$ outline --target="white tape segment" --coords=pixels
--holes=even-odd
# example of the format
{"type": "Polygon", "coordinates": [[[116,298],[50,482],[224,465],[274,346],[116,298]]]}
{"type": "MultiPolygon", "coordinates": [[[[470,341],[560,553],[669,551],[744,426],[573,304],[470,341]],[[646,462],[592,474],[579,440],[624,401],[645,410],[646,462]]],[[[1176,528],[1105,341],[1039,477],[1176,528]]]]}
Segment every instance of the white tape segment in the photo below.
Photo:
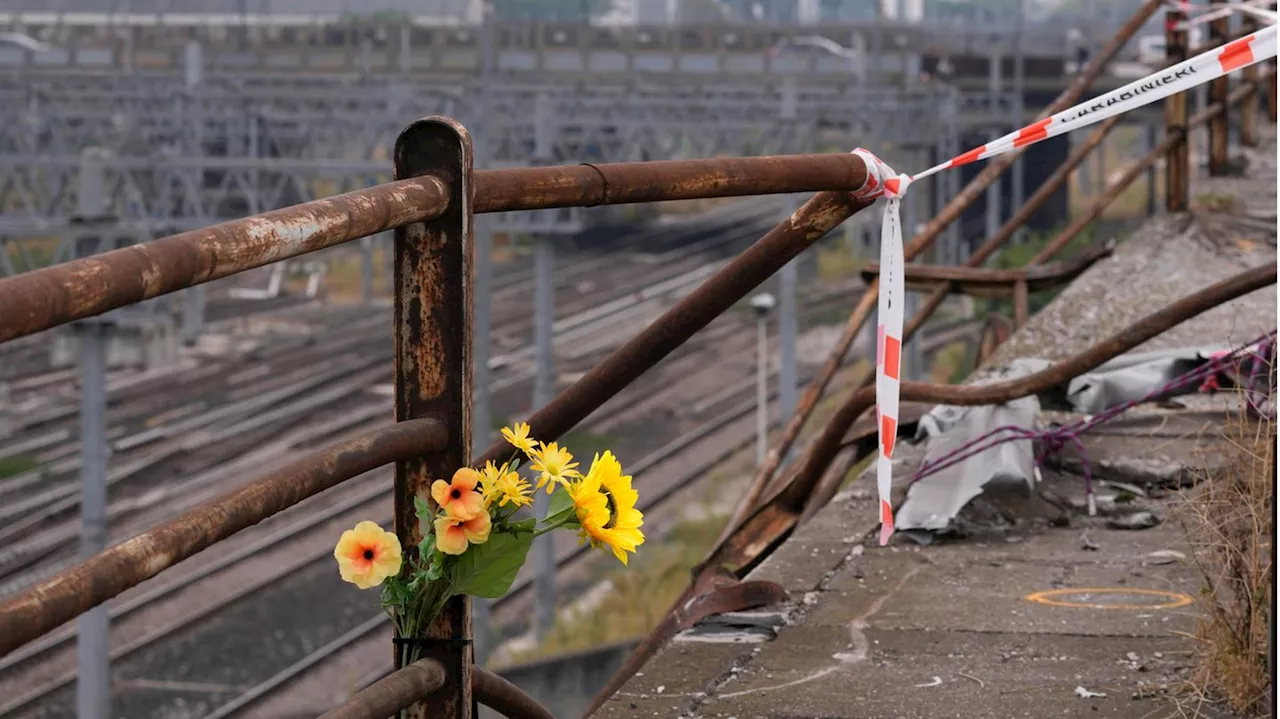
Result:
{"type": "Polygon", "coordinates": [[[892,484],[892,460],[898,421],[904,293],[904,253],[899,201],[912,182],[945,170],[1010,152],[1058,135],[1093,124],[1135,108],[1150,104],[1245,67],[1277,56],[1277,27],[1273,24],[1254,33],[1041,120],[913,176],[899,174],[872,153],[859,147],[853,151],[866,165],[866,182],[850,195],[861,200],[886,199],[881,237],[877,334],[876,394],[879,447],[876,470],[881,529],[880,544],[885,546],[893,532],[893,513],[890,495],[892,484]]]}
{"type": "Polygon", "coordinates": [[[1228,16],[1234,12],[1241,12],[1254,15],[1266,21],[1275,22],[1277,17],[1275,12],[1267,10],[1265,6],[1269,5],[1275,0],[1245,0],[1244,2],[1230,3],[1193,4],[1189,2],[1173,1],[1165,3],[1169,8],[1182,12],[1192,17],[1177,24],[1176,29],[1185,30],[1228,16]]]}

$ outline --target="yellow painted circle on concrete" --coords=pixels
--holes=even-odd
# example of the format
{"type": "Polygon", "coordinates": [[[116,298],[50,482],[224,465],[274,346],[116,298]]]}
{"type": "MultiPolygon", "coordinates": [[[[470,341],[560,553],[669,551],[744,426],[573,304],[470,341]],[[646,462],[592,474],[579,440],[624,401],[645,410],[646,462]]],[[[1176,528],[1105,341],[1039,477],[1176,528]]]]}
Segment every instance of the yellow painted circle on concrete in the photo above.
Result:
{"type": "Polygon", "coordinates": [[[1114,587],[1112,588],[1068,588],[1040,591],[1024,596],[1025,600],[1052,606],[1075,608],[1140,610],[1169,609],[1190,605],[1194,599],[1185,593],[1151,589],[1114,587]],[[1159,597],[1165,601],[1146,603],[1102,602],[1088,601],[1089,595],[1137,595],[1147,597],[1159,597]]]}

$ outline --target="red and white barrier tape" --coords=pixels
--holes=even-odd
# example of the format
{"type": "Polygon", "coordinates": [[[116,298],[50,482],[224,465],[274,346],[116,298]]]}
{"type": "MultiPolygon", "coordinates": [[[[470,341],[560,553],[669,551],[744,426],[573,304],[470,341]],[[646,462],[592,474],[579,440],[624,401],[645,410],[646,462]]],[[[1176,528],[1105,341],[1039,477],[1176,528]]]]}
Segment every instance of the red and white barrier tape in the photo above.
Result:
{"type": "Polygon", "coordinates": [[[1274,23],[1277,19],[1277,12],[1265,9],[1265,6],[1272,4],[1275,0],[1245,0],[1244,2],[1232,3],[1193,4],[1189,2],[1177,1],[1166,2],[1166,5],[1172,9],[1195,16],[1177,23],[1176,30],[1186,30],[1227,16],[1236,11],[1254,15],[1262,20],[1274,23]]]}
{"type": "Polygon", "coordinates": [[[881,236],[880,281],[878,308],[876,378],[877,424],[879,428],[879,454],[876,465],[881,523],[880,545],[886,544],[893,532],[893,512],[890,498],[893,454],[897,430],[905,284],[903,239],[900,217],[900,200],[912,182],[942,171],[1006,153],[1158,101],[1247,66],[1277,56],[1277,27],[1272,25],[1232,42],[1046,118],[915,175],[899,174],[868,150],[858,148],[852,152],[862,158],[867,169],[867,178],[863,186],[850,194],[862,200],[886,198],[881,236]]]}

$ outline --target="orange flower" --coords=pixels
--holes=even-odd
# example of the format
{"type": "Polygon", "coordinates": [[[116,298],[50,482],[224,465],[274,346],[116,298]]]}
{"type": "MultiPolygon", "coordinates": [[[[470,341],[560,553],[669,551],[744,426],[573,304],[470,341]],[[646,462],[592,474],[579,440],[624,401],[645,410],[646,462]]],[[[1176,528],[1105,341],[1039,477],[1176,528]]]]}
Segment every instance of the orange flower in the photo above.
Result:
{"type": "Polygon", "coordinates": [[[457,470],[451,481],[437,480],[432,484],[431,493],[433,499],[444,513],[452,518],[465,521],[484,513],[483,495],[475,490],[480,478],[479,474],[473,469],[465,467],[457,470]]]}
{"type": "Polygon", "coordinates": [[[339,566],[341,578],[345,581],[354,584],[361,589],[367,589],[379,585],[388,577],[398,574],[401,567],[401,546],[396,534],[384,530],[376,523],[366,520],[357,524],[354,529],[344,531],[334,550],[334,554],[339,566]]]}
{"type": "Polygon", "coordinates": [[[491,526],[491,521],[489,515],[483,511],[469,520],[462,520],[446,516],[435,519],[436,545],[444,554],[459,555],[466,551],[470,544],[483,544],[489,537],[491,526]]]}

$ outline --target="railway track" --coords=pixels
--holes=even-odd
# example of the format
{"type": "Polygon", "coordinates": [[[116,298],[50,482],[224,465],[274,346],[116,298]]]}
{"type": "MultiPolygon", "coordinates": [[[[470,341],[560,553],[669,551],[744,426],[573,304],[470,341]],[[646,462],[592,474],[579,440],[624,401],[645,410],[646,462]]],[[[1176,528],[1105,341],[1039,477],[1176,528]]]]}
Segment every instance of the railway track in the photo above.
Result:
{"type": "MultiPolygon", "coordinates": [[[[389,471],[383,470],[353,480],[248,530],[120,597],[110,607],[119,711],[131,716],[231,716],[272,696],[304,666],[330,661],[342,645],[386,627],[376,622],[376,598],[339,585],[329,563],[333,537],[360,517],[390,521],[389,471]],[[300,602],[327,619],[324,627],[311,625],[296,610],[300,602]],[[187,645],[219,647],[213,654],[188,652],[187,645]],[[243,628],[272,626],[270,637],[243,628]]],[[[611,445],[625,456],[642,457],[633,468],[650,513],[663,514],[665,502],[725,456],[725,449],[707,452],[708,441],[736,448],[750,441],[754,363],[749,317],[730,314],[720,318],[659,367],[590,418],[586,430],[619,435],[611,445]],[[633,437],[627,426],[668,416],[674,399],[695,407],[669,426],[633,437]],[[662,464],[696,448],[701,460],[683,473],[661,472],[662,464]],[[669,401],[640,401],[666,394],[669,401]],[[638,417],[626,421],[629,406],[638,417]]],[[[284,399],[240,406],[225,412],[228,424],[192,422],[226,406],[173,407],[165,421],[147,427],[147,411],[122,412],[124,431],[114,439],[127,453],[189,442],[193,431],[227,452],[206,456],[204,466],[174,486],[156,487],[148,504],[146,491],[125,502],[113,501],[113,527],[120,519],[124,537],[228,488],[225,475],[246,464],[262,471],[254,456],[238,465],[225,459],[237,434],[261,437],[279,422],[281,457],[388,421],[390,398],[367,390],[391,380],[373,366],[385,362],[374,347],[387,347],[389,318],[370,315],[372,343],[360,328],[347,337],[349,347],[370,345],[352,356],[352,383],[364,387],[359,399],[317,418],[305,415],[318,407],[333,407],[331,399],[300,406],[306,391],[257,368],[210,374],[203,393],[215,393],[235,374],[242,385],[240,402],[251,402],[264,394],[257,381],[271,382],[284,399]]],[[[582,339],[611,326],[618,339],[630,336],[677,293],[701,280],[681,263],[708,265],[706,253],[731,247],[723,232],[661,250],[650,274],[610,284],[611,300],[594,295],[562,309],[557,324],[558,356],[569,372],[589,366],[617,340],[591,342],[575,356],[565,349],[583,347],[582,339]]],[[[74,627],[68,625],[0,661],[0,696],[12,697],[0,707],[1,716],[61,716],[70,711],[74,661],[74,627]]],[[[28,561],[20,567],[26,582],[4,584],[13,591],[75,560],[53,552],[74,549],[78,526],[72,518],[24,538],[28,561]]],[[[530,357],[517,346],[495,375],[495,410],[505,404],[509,413],[526,402],[530,357]]],[[[509,319],[528,313],[516,293],[494,302],[495,325],[516,336],[525,330],[509,319]]],[[[569,262],[560,289],[573,292],[575,279],[606,270],[599,257],[569,262]]],[[[830,308],[840,297],[802,292],[802,324],[830,308]]],[[[569,537],[558,560],[566,569],[582,558],[569,537]]],[[[325,354],[329,339],[296,349],[303,360],[325,354]]],[[[514,607],[524,600],[525,576],[498,607],[514,607]]],[[[70,493],[42,506],[68,511],[75,496],[70,493]]],[[[269,359],[284,368],[297,360],[287,351],[269,359]]],[[[755,239],[759,231],[743,227],[743,239],[755,239]]]]}

